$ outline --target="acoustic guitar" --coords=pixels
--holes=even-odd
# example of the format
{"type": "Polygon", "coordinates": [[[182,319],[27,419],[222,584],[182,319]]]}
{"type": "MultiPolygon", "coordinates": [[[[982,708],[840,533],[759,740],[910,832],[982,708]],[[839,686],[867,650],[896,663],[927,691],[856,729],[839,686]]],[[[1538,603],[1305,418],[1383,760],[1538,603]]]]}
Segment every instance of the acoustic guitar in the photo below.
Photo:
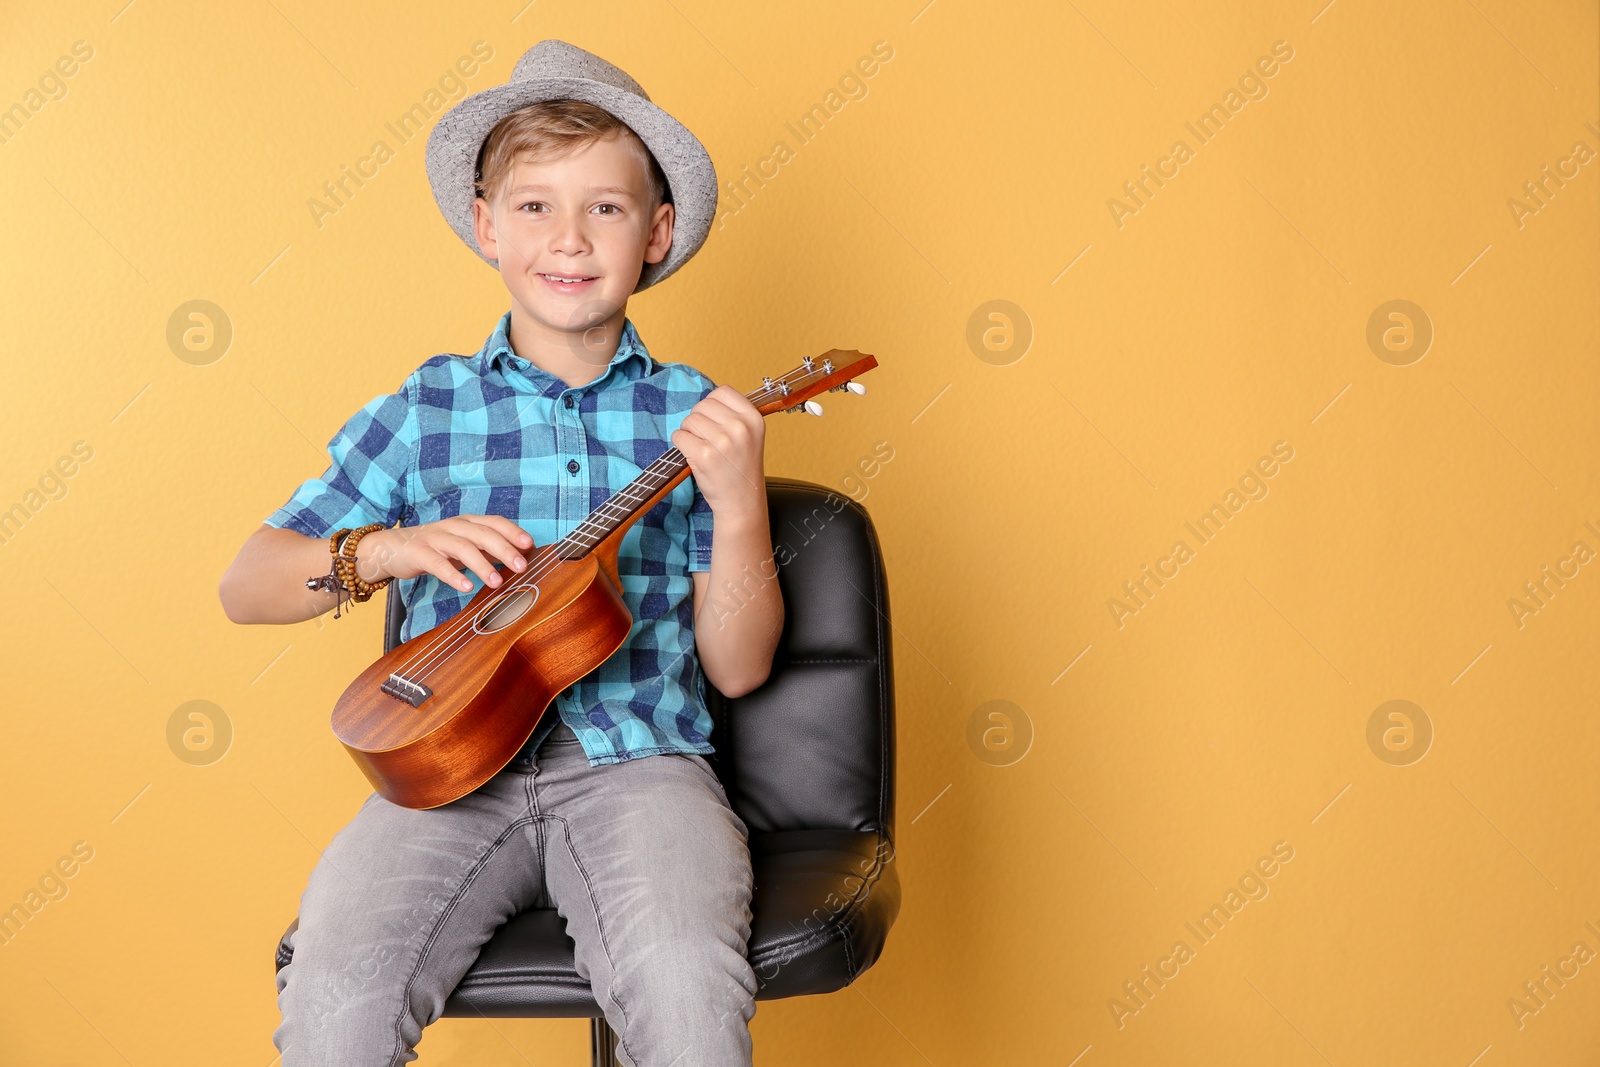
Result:
{"type": "MultiPolygon", "coordinates": [[[[558,694],[603,664],[624,643],[634,621],[622,598],[616,558],[627,529],[691,473],[685,456],[673,446],[557,543],[529,549],[524,571],[502,570],[499,587],[484,585],[458,614],[392,649],[355,679],[338,700],[332,715],[332,730],[378,793],[397,805],[417,809],[439,807],[472,792],[505,767],[532,735],[558,694]]],[[[798,368],[745,395],[764,416],[778,411],[823,413],[814,397],[826,391],[866,392],[854,378],[878,365],[873,355],[834,349],[820,357],[806,357],[798,368]]]]}

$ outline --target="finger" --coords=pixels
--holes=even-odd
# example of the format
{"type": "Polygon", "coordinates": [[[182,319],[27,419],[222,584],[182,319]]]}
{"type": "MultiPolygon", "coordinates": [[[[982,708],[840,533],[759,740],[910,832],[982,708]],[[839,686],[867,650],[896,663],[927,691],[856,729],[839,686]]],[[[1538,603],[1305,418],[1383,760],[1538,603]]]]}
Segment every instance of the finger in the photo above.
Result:
{"type": "Polygon", "coordinates": [[[708,450],[706,443],[691,431],[680,428],[672,433],[670,439],[674,447],[683,453],[691,468],[692,472],[701,469],[708,450]]]}
{"type": "Polygon", "coordinates": [[[684,426],[674,432],[673,440],[676,445],[681,434],[686,444],[677,445],[691,461],[691,464],[699,464],[703,465],[722,453],[708,436],[718,436],[714,431],[708,430],[701,431],[692,426],[684,426]]]}
{"type": "Polygon", "coordinates": [[[732,435],[738,427],[738,422],[723,423],[715,420],[697,409],[690,412],[680,424],[681,428],[687,429],[698,437],[721,450],[725,450],[734,443],[732,435]]]}
{"type": "MultiPolygon", "coordinates": [[[[697,414],[719,425],[731,424],[740,421],[740,412],[729,399],[714,391],[691,409],[691,414],[697,414]]],[[[739,400],[743,401],[742,395],[739,400]]]]}
{"type": "Polygon", "coordinates": [[[421,557],[417,562],[421,572],[432,574],[446,585],[464,591],[471,590],[471,583],[454,565],[448,558],[430,546],[423,546],[421,557]]]}
{"type": "Polygon", "coordinates": [[[510,519],[499,515],[462,516],[475,524],[492,528],[508,541],[525,549],[533,546],[533,537],[510,519]]]}
{"type": "Polygon", "coordinates": [[[500,533],[498,529],[489,525],[475,522],[462,524],[461,536],[470,540],[488,555],[492,555],[516,570],[524,570],[526,563],[522,550],[518,549],[500,533]]]}
{"type": "Polygon", "coordinates": [[[765,418],[757,407],[741,395],[737,397],[736,402],[731,402],[722,409],[730,418],[728,424],[738,426],[755,438],[759,438],[764,432],[765,418]]]}
{"type": "Polygon", "coordinates": [[[704,401],[691,410],[691,415],[697,412],[731,434],[737,434],[742,441],[745,435],[758,438],[763,432],[764,420],[759,411],[741,395],[734,393],[734,400],[728,400],[713,393],[704,401]]]}
{"type": "MultiPolygon", "coordinates": [[[[757,482],[730,457],[729,452],[733,450],[724,435],[712,434],[716,440],[694,435],[683,429],[674,432],[673,441],[689,462],[692,472],[698,474],[704,472],[716,460],[721,460],[723,465],[733,470],[748,486],[757,487],[757,482]],[[687,447],[678,441],[677,434],[685,434],[689,443],[687,447]]],[[[759,471],[759,460],[756,467],[759,471]]]]}
{"type": "Polygon", "coordinates": [[[703,443],[702,450],[705,462],[710,462],[712,453],[728,466],[743,474],[742,466],[751,463],[750,446],[746,432],[740,429],[729,432],[720,429],[700,435],[703,443]]]}
{"type": "Polygon", "coordinates": [[[735,412],[756,412],[755,406],[748,397],[731,386],[723,385],[717,387],[708,395],[708,399],[714,398],[735,412]]]}
{"type": "Polygon", "coordinates": [[[435,542],[435,547],[445,554],[457,560],[471,570],[486,584],[492,587],[498,586],[502,580],[494,566],[472,541],[465,537],[452,534],[444,534],[435,542]]]}

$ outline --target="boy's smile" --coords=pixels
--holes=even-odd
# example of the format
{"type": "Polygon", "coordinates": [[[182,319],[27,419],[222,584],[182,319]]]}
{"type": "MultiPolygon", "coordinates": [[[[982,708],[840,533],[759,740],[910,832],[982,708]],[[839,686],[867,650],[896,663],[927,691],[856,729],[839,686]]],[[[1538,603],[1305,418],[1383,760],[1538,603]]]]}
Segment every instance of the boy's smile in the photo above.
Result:
{"type": "Polygon", "coordinates": [[[596,279],[595,277],[588,277],[577,275],[543,272],[539,275],[552,287],[552,292],[563,293],[574,293],[587,290],[596,279]]]}
{"type": "Polygon", "coordinates": [[[662,261],[672,240],[673,205],[663,203],[650,210],[650,191],[643,148],[626,135],[591,141],[558,158],[537,163],[525,157],[514,162],[498,202],[492,206],[481,198],[473,202],[476,237],[485,254],[495,259],[512,298],[511,343],[517,354],[574,385],[590,382],[614,357],[628,298],[636,288],[644,264],[662,261]]]}

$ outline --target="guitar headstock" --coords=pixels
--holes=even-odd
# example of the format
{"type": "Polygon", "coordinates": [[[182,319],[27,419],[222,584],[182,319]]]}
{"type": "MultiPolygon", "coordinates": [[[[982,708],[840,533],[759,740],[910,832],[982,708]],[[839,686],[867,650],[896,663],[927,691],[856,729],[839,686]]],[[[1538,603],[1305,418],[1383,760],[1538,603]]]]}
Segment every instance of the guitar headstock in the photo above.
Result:
{"type": "Polygon", "coordinates": [[[793,370],[777,378],[764,378],[761,388],[747,395],[763,416],[780,411],[805,411],[820,416],[823,408],[811,398],[828,391],[840,391],[861,395],[866,388],[852,379],[878,366],[875,357],[858,351],[834,349],[818,357],[807,357],[793,370]]]}

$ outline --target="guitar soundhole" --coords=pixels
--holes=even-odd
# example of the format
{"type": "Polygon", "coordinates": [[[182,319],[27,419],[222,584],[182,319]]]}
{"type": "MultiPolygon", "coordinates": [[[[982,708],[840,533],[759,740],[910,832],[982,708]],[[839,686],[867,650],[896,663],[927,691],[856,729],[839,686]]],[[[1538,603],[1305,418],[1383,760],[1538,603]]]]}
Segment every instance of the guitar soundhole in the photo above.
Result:
{"type": "Polygon", "coordinates": [[[476,620],[475,627],[479,633],[491,633],[501,629],[520,618],[531,608],[538,598],[538,587],[525,587],[497,603],[476,620]]]}

